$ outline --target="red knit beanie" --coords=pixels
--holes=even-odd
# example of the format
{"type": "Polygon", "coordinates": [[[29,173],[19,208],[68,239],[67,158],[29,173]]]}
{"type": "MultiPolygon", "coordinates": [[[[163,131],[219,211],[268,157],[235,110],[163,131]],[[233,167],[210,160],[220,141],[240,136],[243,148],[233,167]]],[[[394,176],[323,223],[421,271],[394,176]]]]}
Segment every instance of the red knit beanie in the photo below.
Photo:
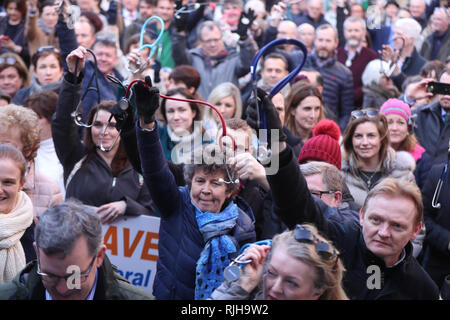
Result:
{"type": "Polygon", "coordinates": [[[317,123],[313,130],[313,137],[308,140],[303,146],[298,159],[298,163],[302,164],[308,161],[321,161],[329,163],[335,166],[341,171],[341,152],[339,144],[339,139],[341,135],[341,132],[338,125],[333,120],[323,119],[317,123]]]}

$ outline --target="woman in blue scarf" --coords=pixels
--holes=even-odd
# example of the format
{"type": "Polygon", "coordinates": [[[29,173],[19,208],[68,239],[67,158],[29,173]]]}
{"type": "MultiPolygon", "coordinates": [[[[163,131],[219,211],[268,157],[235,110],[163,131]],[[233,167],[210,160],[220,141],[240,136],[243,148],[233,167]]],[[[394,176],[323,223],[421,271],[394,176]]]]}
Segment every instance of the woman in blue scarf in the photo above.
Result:
{"type": "MultiPolygon", "coordinates": [[[[161,145],[154,114],[159,105],[159,90],[153,86],[150,90],[141,82],[135,85],[135,92],[138,117],[137,136],[144,180],[150,190],[151,196],[161,215],[158,249],[159,255],[153,290],[153,295],[158,299],[207,299],[210,295],[223,281],[223,270],[237,254],[243,244],[255,241],[254,217],[250,207],[242,200],[234,196],[240,184],[230,183],[237,175],[225,164],[206,164],[202,161],[195,161],[185,165],[184,171],[187,185],[183,187],[178,187],[165,159],[161,145]]],[[[146,82],[151,86],[150,78],[146,77],[146,82]]]]}

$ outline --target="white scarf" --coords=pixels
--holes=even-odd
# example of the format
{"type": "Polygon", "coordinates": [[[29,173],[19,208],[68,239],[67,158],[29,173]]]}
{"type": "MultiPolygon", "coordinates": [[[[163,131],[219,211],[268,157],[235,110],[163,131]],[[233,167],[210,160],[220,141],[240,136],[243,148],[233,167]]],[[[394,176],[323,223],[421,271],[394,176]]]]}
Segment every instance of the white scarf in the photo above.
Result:
{"type": "Polygon", "coordinates": [[[33,218],[33,208],[31,200],[23,191],[19,191],[18,200],[12,211],[6,214],[0,214],[0,284],[1,284],[11,281],[24,267],[26,265],[25,254],[22,246],[20,240],[28,227],[32,224],[33,218]]]}
{"type": "Polygon", "coordinates": [[[181,137],[177,135],[171,130],[170,126],[167,126],[167,131],[170,139],[176,144],[171,153],[171,158],[172,162],[177,164],[182,163],[190,164],[192,161],[192,154],[197,151],[198,152],[202,152],[201,146],[202,146],[202,125],[195,125],[192,133],[188,135],[181,137]]]}

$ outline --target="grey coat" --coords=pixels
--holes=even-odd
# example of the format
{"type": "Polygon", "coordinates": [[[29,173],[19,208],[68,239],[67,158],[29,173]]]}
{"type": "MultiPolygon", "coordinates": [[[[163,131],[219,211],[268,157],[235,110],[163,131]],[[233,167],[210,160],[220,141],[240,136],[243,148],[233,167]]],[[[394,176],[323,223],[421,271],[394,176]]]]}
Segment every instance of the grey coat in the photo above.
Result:
{"type": "Polygon", "coordinates": [[[199,73],[201,77],[201,82],[198,91],[203,98],[207,99],[212,90],[218,85],[224,82],[231,82],[239,87],[238,79],[244,76],[250,71],[250,67],[253,57],[256,52],[253,42],[250,38],[244,41],[238,41],[239,46],[239,50],[229,49],[226,54],[215,57],[206,57],[203,53],[201,49],[197,48],[188,50],[185,36],[175,32],[172,41],[172,56],[177,66],[184,64],[192,65],[199,73]]]}
{"type": "MultiPolygon", "coordinates": [[[[399,178],[405,178],[411,181],[415,181],[413,173],[415,169],[415,162],[412,156],[408,152],[404,151],[395,152],[395,150],[389,147],[387,155],[383,162],[381,169],[382,177],[379,182],[384,178],[388,177],[399,178]]],[[[345,183],[346,183],[357,205],[362,207],[369,191],[369,190],[366,184],[360,177],[353,174],[352,169],[357,168],[356,160],[353,156],[349,155],[349,161],[342,160],[342,171],[345,183]]]]}

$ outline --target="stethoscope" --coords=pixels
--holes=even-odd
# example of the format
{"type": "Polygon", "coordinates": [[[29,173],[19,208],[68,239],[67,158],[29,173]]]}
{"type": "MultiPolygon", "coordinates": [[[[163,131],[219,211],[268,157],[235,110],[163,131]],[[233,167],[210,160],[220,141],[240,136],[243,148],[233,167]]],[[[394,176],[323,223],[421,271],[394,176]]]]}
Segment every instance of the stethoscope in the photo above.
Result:
{"type": "Polygon", "coordinates": [[[146,20],[141,28],[140,35],[139,47],[138,52],[140,52],[146,48],[150,48],[150,53],[145,63],[141,63],[140,58],[136,64],[137,69],[133,70],[127,63],[127,70],[134,74],[145,70],[150,62],[149,62],[156,52],[157,46],[161,40],[165,29],[164,21],[158,16],[151,16],[146,20]],[[155,41],[151,44],[144,44],[144,36],[146,29],[147,24],[152,20],[158,20],[161,25],[161,29],[155,41]]]}
{"type": "MultiPolygon", "coordinates": [[[[227,130],[226,126],[225,121],[220,111],[213,105],[207,102],[199,100],[172,97],[161,94],[160,95],[161,98],[169,100],[184,102],[196,104],[202,104],[207,106],[214,110],[218,115],[220,119],[222,126],[222,133],[218,141],[220,150],[223,154],[224,150],[223,143],[223,138],[227,137],[231,139],[233,145],[233,149],[236,150],[236,145],[235,141],[233,137],[227,134],[227,130]]],[[[125,91],[125,96],[120,99],[119,104],[120,109],[123,111],[120,117],[126,118],[129,114],[125,111],[132,105],[130,101],[133,94],[133,89],[134,85],[140,82],[144,83],[147,88],[150,89],[150,87],[145,81],[141,80],[134,80],[126,87],[116,78],[112,76],[107,77],[112,81],[120,85],[125,91]]],[[[237,184],[240,182],[239,179],[233,179],[228,169],[228,166],[226,166],[226,170],[228,181],[219,178],[219,182],[227,184],[237,184]]],[[[114,146],[116,142],[118,137],[117,136],[111,147],[107,148],[103,148],[103,135],[100,141],[100,149],[108,153],[114,146]]],[[[118,115],[111,114],[107,124],[105,131],[113,117],[118,115]]],[[[121,130],[119,130],[119,137],[121,130]]]]}
{"type": "Polygon", "coordinates": [[[248,247],[253,244],[256,245],[263,245],[272,246],[272,240],[270,239],[258,241],[254,243],[248,243],[243,246],[240,250],[237,257],[224,269],[223,275],[226,280],[231,281],[235,281],[239,279],[241,275],[241,270],[244,266],[252,261],[252,259],[242,260],[243,255],[247,252],[245,252],[248,247]]]}
{"type": "MultiPolygon", "coordinates": [[[[99,104],[101,100],[97,73],[98,67],[96,55],[94,53],[91,49],[86,49],[92,56],[94,60],[94,70],[92,75],[88,82],[87,88],[83,95],[81,96],[80,100],[75,109],[71,114],[71,116],[76,124],[81,127],[88,128],[92,127],[96,119],[96,115],[91,124],[83,123],[83,115],[80,111],[80,108],[84,99],[89,91],[94,90],[97,94],[97,104],[99,104]],[[95,87],[91,87],[92,82],[95,78],[95,87]]],[[[78,67],[78,58],[75,64],[75,69],[74,74],[77,75],[78,67]]]]}
{"type": "MultiPolygon", "coordinates": [[[[301,70],[306,62],[307,54],[307,49],[305,45],[298,40],[291,38],[281,38],[272,41],[259,50],[253,59],[250,67],[251,75],[253,96],[256,101],[257,109],[257,127],[260,129],[267,129],[267,123],[264,109],[259,107],[257,96],[257,81],[256,77],[257,73],[257,67],[259,59],[272,47],[282,44],[291,44],[300,48],[303,54],[303,60],[295,69],[284,78],[279,81],[269,92],[269,98],[273,97],[297,75],[301,70]]],[[[266,148],[259,146],[258,151],[258,160],[265,161],[264,157],[270,157],[271,152],[266,148]]]]}
{"type": "Polygon", "coordinates": [[[440,209],[441,207],[441,203],[437,201],[439,201],[439,199],[442,187],[445,181],[448,170],[448,168],[450,160],[450,142],[449,140],[449,145],[447,162],[446,163],[441,173],[441,175],[436,186],[436,187],[432,200],[432,207],[436,209],[440,209]]]}
{"type": "Polygon", "coordinates": [[[184,5],[179,9],[174,12],[174,16],[177,18],[178,18],[180,14],[184,13],[185,14],[191,13],[197,11],[200,7],[204,6],[208,6],[212,3],[207,2],[199,3],[192,3],[190,2],[184,5]]]}

